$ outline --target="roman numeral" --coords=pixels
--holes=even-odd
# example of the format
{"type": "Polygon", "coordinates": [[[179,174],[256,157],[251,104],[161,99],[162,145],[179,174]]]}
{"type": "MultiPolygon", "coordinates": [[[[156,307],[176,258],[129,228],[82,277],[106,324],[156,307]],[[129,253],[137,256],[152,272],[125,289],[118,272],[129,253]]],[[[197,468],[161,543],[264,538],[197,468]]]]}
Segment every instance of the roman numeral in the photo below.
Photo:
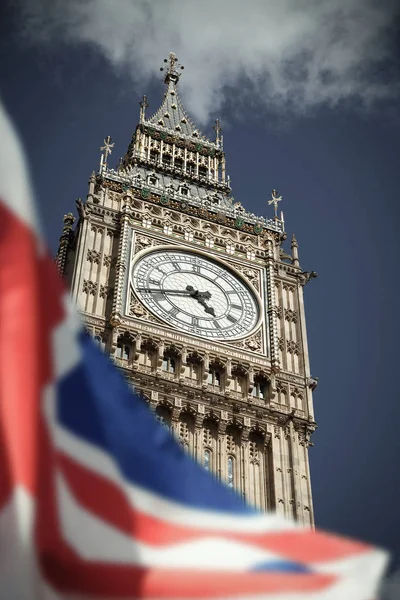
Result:
{"type": "Polygon", "coordinates": [[[192,326],[198,327],[199,325],[199,319],[197,317],[193,317],[192,315],[192,326]]]}
{"type": "Polygon", "coordinates": [[[215,328],[220,329],[221,329],[221,327],[218,321],[217,320],[213,320],[212,322],[215,328]]]}
{"type": "Polygon", "coordinates": [[[176,317],[179,312],[180,312],[178,308],[177,307],[173,307],[169,312],[168,310],[168,314],[173,317],[176,317]]]}
{"type": "Polygon", "coordinates": [[[235,323],[239,320],[237,319],[231,315],[229,315],[231,314],[227,315],[227,318],[230,322],[235,323]]]}
{"type": "Polygon", "coordinates": [[[165,271],[163,271],[160,267],[156,266],[155,269],[162,273],[164,275],[166,274],[165,271]]]}
{"type": "Polygon", "coordinates": [[[159,286],[160,285],[160,281],[156,280],[152,278],[149,278],[149,284],[155,285],[159,286]]]}
{"type": "Polygon", "coordinates": [[[242,308],[241,305],[237,305],[233,304],[231,305],[231,309],[238,310],[240,310],[241,312],[242,308]]]}
{"type": "Polygon", "coordinates": [[[177,271],[181,271],[181,268],[179,264],[175,262],[172,262],[172,264],[175,270],[177,271]]]}
{"type": "Polygon", "coordinates": [[[196,273],[200,273],[200,266],[195,264],[192,265],[192,270],[196,273]]]}

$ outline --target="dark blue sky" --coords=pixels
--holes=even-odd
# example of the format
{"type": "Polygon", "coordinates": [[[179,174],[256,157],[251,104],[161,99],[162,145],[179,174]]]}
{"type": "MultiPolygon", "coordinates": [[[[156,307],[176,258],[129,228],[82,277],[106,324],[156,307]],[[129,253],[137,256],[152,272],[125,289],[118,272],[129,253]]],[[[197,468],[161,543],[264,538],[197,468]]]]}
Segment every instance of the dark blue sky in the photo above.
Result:
{"type": "MultiPolygon", "coordinates": [[[[315,110],[307,115],[278,117],[276,113],[246,109],[236,110],[233,89],[230,101],[214,116],[229,124],[224,131],[224,142],[235,200],[260,215],[273,215],[267,201],[274,187],[282,194],[288,239],[294,231],[299,243],[300,263],[305,270],[316,270],[320,276],[304,288],[312,373],[320,379],[314,398],[318,427],[310,454],[317,525],[379,544],[393,551],[396,563],[400,563],[400,512],[397,505],[400,494],[400,435],[400,401],[398,375],[400,246],[398,233],[400,174],[400,115],[394,110],[365,112],[357,107],[315,110]]],[[[88,178],[99,163],[99,147],[107,134],[113,136],[115,163],[124,154],[138,119],[138,100],[147,92],[151,112],[160,106],[164,84],[156,76],[151,87],[136,87],[128,77],[116,75],[97,53],[82,46],[68,47],[61,45],[37,48],[20,44],[7,14],[0,25],[0,94],[21,135],[26,148],[46,236],[52,252],[56,251],[64,213],[75,210],[75,199],[86,195],[88,178]]],[[[160,64],[166,52],[174,48],[160,49],[160,64]]]]}

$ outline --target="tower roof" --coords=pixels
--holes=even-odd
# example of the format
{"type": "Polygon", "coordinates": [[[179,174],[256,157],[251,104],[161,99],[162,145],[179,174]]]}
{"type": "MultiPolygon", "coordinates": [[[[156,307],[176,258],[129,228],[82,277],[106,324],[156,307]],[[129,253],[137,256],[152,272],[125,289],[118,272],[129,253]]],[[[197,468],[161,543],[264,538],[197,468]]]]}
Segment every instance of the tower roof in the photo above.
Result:
{"type": "Polygon", "coordinates": [[[178,65],[178,60],[175,54],[171,52],[168,59],[165,59],[166,66],[161,68],[161,70],[167,69],[164,81],[167,86],[161,106],[151,118],[145,120],[146,123],[157,125],[177,135],[182,134],[195,140],[201,140],[209,143],[213,143],[203,134],[199,130],[190,118],[184,109],[177,90],[177,85],[181,74],[178,69],[184,70],[182,66],[178,65]]]}

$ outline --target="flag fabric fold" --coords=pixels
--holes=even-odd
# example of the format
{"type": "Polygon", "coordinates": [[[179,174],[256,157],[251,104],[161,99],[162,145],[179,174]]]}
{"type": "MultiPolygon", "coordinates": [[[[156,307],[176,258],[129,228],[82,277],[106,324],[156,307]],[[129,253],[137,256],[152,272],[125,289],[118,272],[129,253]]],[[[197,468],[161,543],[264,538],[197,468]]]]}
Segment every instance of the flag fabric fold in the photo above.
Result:
{"type": "Polygon", "coordinates": [[[239,497],[191,460],[165,428],[158,424],[142,400],[132,391],[109,359],[97,348],[82,327],[43,244],[36,217],[22,151],[5,112],[0,106],[0,327],[0,599],[55,599],[215,598],[297,600],[374,600],[387,559],[386,553],[372,546],[296,525],[273,514],[261,514],[246,506],[239,497]]]}

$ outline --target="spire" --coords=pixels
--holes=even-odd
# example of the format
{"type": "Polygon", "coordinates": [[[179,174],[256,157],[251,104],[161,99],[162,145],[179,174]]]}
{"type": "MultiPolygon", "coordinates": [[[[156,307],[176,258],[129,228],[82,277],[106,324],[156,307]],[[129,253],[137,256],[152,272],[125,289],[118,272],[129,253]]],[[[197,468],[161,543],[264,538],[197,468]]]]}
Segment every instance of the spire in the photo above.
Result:
{"type": "Polygon", "coordinates": [[[149,106],[148,102],[147,101],[147,97],[145,94],[142,99],[139,103],[140,107],[140,121],[141,123],[144,122],[145,118],[145,111],[149,106]]]}
{"type": "Polygon", "coordinates": [[[148,119],[144,119],[144,112],[141,107],[141,117],[143,114],[143,122],[156,125],[174,132],[175,135],[183,134],[192,138],[198,142],[211,142],[199,130],[189,117],[184,109],[177,90],[177,85],[184,67],[178,63],[178,59],[175,53],[171,52],[168,59],[164,59],[165,65],[159,69],[166,72],[164,81],[167,86],[162,104],[153,116],[148,119]]]}
{"type": "Polygon", "coordinates": [[[299,266],[299,264],[298,243],[296,238],[294,234],[293,233],[291,242],[292,258],[292,262],[294,266],[299,266]]]}
{"type": "Polygon", "coordinates": [[[215,142],[218,147],[220,145],[222,149],[223,143],[223,137],[224,136],[220,135],[223,130],[220,123],[219,119],[216,119],[213,128],[216,133],[216,138],[215,142]]]}

